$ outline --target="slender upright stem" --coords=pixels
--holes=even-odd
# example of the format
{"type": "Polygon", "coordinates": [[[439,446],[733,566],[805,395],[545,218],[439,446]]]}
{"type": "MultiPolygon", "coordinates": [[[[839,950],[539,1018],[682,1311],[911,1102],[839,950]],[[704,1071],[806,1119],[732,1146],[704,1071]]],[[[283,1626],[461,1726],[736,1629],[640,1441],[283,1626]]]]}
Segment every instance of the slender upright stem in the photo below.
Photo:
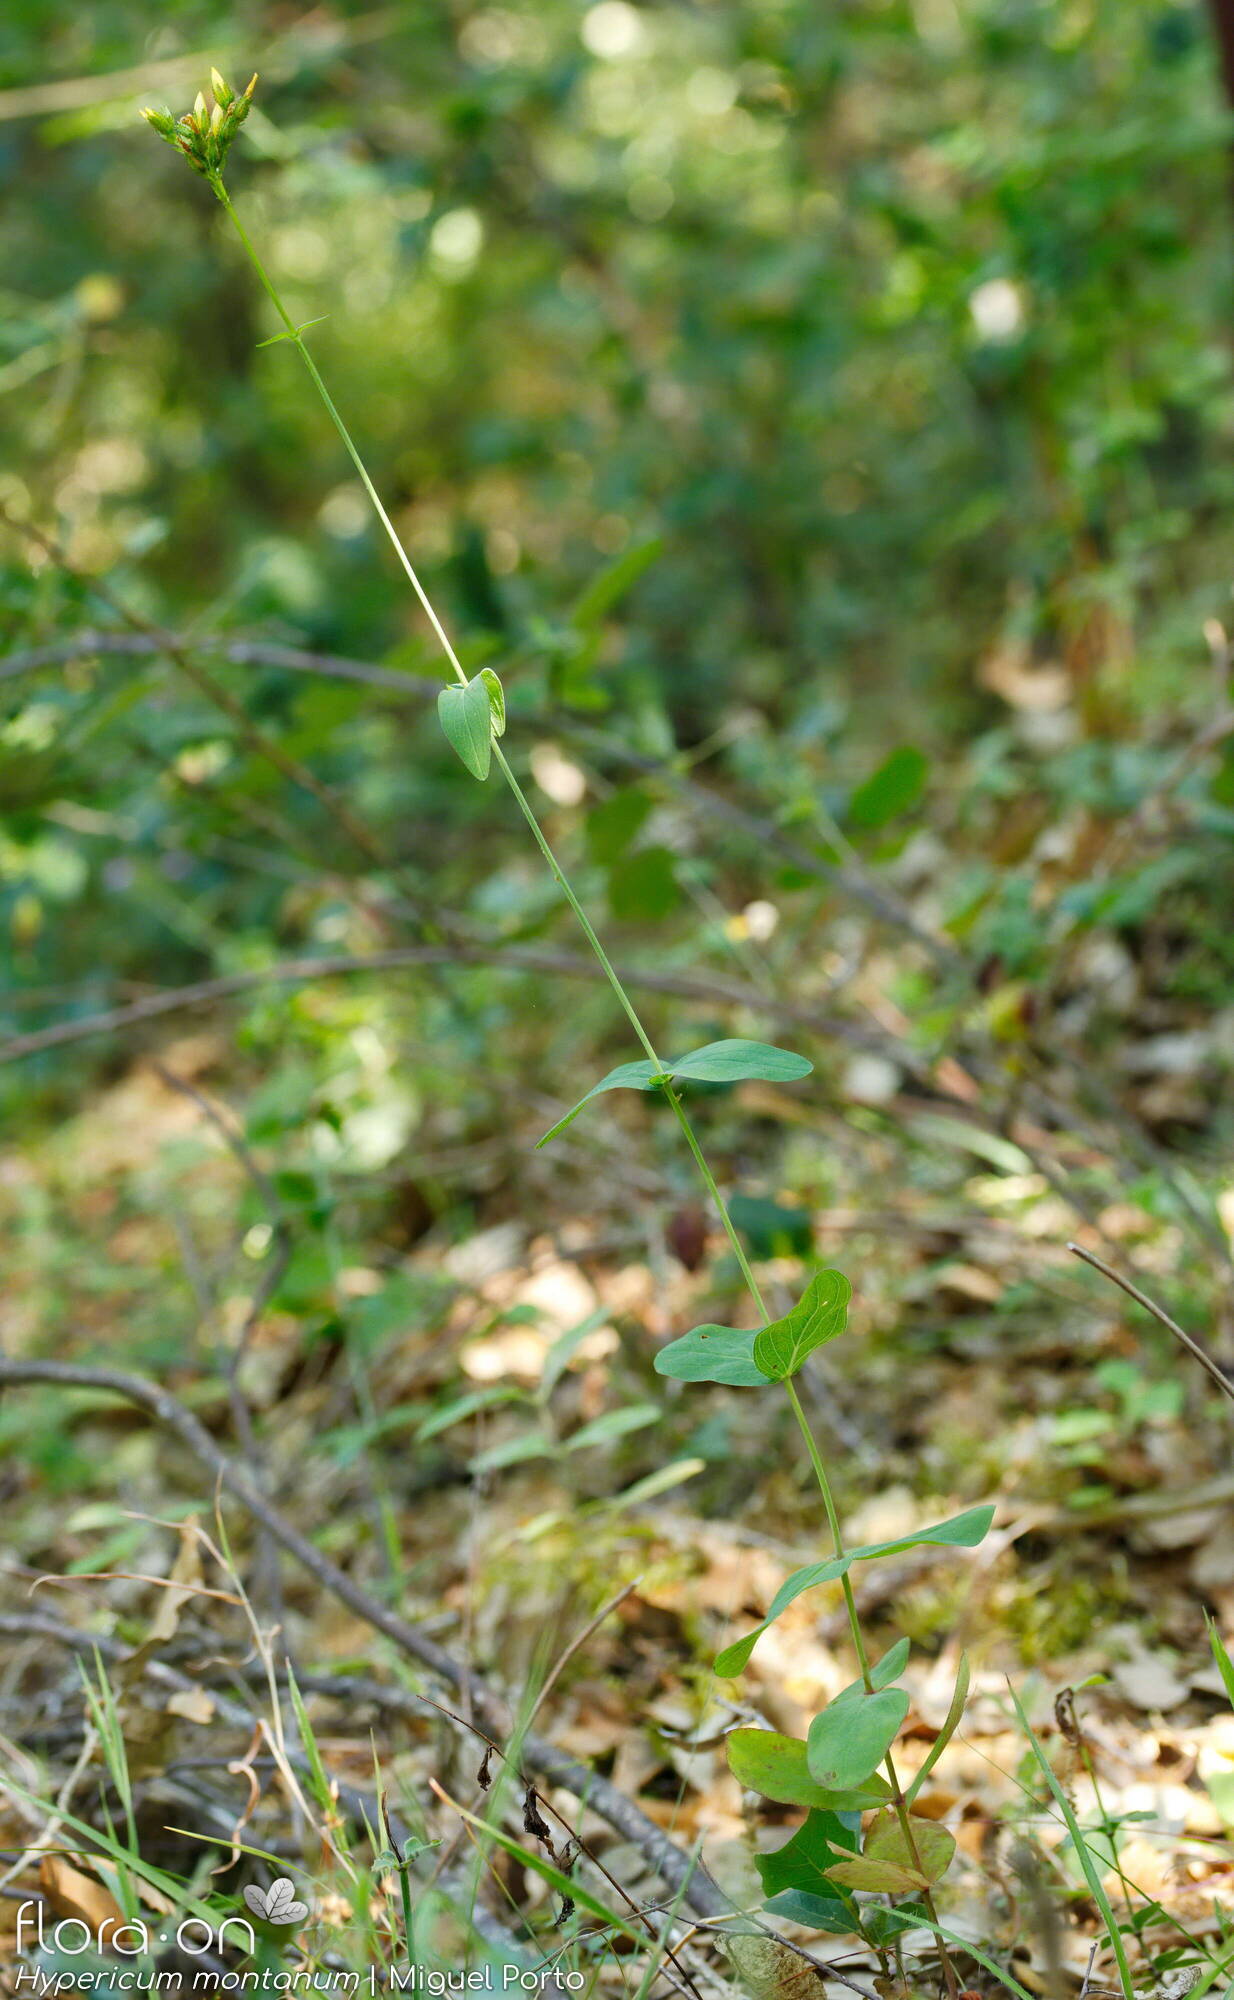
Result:
{"type": "Polygon", "coordinates": [[[761,1291],[733,1222],[727,1205],[720,1191],[686,1113],[675,1085],[670,1081],[665,1084],[664,1089],[705,1186],[713,1201],[760,1319],[765,1322],[768,1316],[761,1291]]]}
{"type": "Polygon", "coordinates": [[[297,328],[290,317],[232,203],[220,176],[210,176],[210,184],[233,224],[251,264],[285,328],[286,335],[299,354],[328,413],[415,594],[458,680],[466,685],[467,678],[446,631],[440,621],[374,485],[363,460],[297,328]]]}
{"type": "Polygon", "coordinates": [[[493,743],[494,758],[549,868],[579,924],[610,985],[646,1054],[658,1072],[662,1069],[660,1060],[639,1015],[572,886],[544,833],[524,792],[499,745],[493,743]]]}
{"type": "MultiPolygon", "coordinates": [[[[466,686],[468,678],[369,475],[368,470],[295,324],[291,319],[229,197],[221,177],[213,173],[209,182],[233,225],[258,278],[284,326],[286,339],[295,347],[361,481],[365,491],[457,680],[466,686]]],[[[499,744],[493,743],[493,756],[542,855],[569,906],[648,1059],[660,1074],[664,1070],[652,1041],[499,744]]],[[[663,1088],[703,1182],[719,1217],[761,1322],[768,1316],[761,1290],[721,1193],[672,1080],[666,1075],[663,1088]]],[[[842,1529],[826,1469],[791,1376],[783,1382],[818,1484],[837,1556],[845,1554],[842,1529]]],[[[841,1579],[852,1641],[867,1690],[872,1689],[869,1657],[848,1572],[841,1579]]],[[[895,1809],[911,1855],[919,1858],[908,1809],[890,1751],[885,1760],[895,1809]]],[[[941,1949],[948,1991],[954,2000],[959,1986],[945,1946],[941,1949]]],[[[922,1900],[936,1923],[933,1900],[927,1889],[922,1900]]]]}
{"type": "MultiPolygon", "coordinates": [[[[826,1514],[836,1556],[842,1558],[846,1553],[842,1530],[828,1474],[793,1379],[788,1376],[783,1384],[812,1466],[826,1514]]],[[[852,1638],[860,1669],[869,1690],[870,1684],[868,1655],[849,1575],[846,1570],[840,1579],[852,1638]]]]}
{"type": "MultiPolygon", "coordinates": [[[[465,685],[468,677],[377,491],[359,451],[320,374],[229,197],[221,176],[211,175],[210,184],[233,225],[251,265],[285,329],[285,335],[299,355],[356,471],[401,565],[458,681],[465,685]]],[[[493,743],[494,758],[546,862],[645,1053],[658,1072],[664,1070],[653,1043],[566,874],[551,847],[500,745],[493,743]]],[[[667,1086],[674,1110],[734,1250],[760,1318],[766,1317],[761,1294],[725,1204],[675,1092],[667,1086]]]]}

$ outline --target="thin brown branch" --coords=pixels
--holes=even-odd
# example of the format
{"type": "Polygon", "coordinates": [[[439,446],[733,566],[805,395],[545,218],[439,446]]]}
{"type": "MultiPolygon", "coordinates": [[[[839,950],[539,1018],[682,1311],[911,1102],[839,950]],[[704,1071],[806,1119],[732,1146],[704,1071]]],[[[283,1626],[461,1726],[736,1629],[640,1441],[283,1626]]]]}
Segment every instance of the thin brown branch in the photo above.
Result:
{"type": "MultiPolygon", "coordinates": [[[[319,653],[267,641],[229,640],[202,634],[189,640],[177,639],[177,646],[212,655],[239,665],[272,666],[282,670],[349,681],[426,701],[434,700],[442,684],[437,680],[326,653],[319,653]]],[[[163,635],[138,631],[126,632],[86,627],[67,637],[10,653],[0,659],[0,682],[47,668],[97,656],[139,657],[161,655],[168,649],[163,635]]]]}
{"type": "MultiPolygon", "coordinates": [[[[382,1603],[299,1532],[214,1441],[188,1409],[160,1385],[128,1371],[43,1360],[0,1357],[0,1390],[42,1382],[69,1389],[94,1389],[117,1396],[143,1410],[178,1439],[221,1489],[237,1501],[312,1577],[408,1657],[428,1668],[441,1682],[464,1695],[474,1713],[494,1737],[509,1738],[514,1723],[507,1707],[472,1670],[462,1665],[418,1627],[382,1603]]],[[[525,1732],[518,1737],[521,1761],[544,1781],[570,1791],[636,1845],[670,1888],[686,1886],[686,1900],[699,1915],[722,1916],[729,1908],[728,1900],[715,1882],[685,1854],[640,1809],[607,1780],[535,1733],[525,1732]]]]}
{"type": "MultiPolygon", "coordinates": [[[[298,984],[318,979],[423,966],[495,963],[517,971],[597,979],[602,976],[592,961],[579,954],[522,947],[494,939],[490,944],[455,940],[447,944],[398,947],[371,953],[287,959],[262,969],[231,974],[149,994],[121,1006],[35,1030],[0,1044],[0,1064],[119,1030],[181,1010],[225,1000],[265,984],[298,984]]],[[[789,1003],[725,981],[622,966],[622,981],[656,992],[706,1003],[744,1007],[809,1026],[819,1033],[861,1048],[891,1054],[899,1048],[891,1039],[834,1016],[821,1016],[807,1003],[789,1003]]],[[[905,1065],[912,1061],[908,1050],[895,1058],[905,1065]]]]}
{"type": "Polygon", "coordinates": [[[1159,1305],[1133,1283],[1099,1257],[1071,1241],[1067,1246],[1070,1251],[1118,1287],[1158,1321],[1198,1362],[1225,1396],[1234,1401],[1234,1384],[1214,1358],[1159,1305]]]}

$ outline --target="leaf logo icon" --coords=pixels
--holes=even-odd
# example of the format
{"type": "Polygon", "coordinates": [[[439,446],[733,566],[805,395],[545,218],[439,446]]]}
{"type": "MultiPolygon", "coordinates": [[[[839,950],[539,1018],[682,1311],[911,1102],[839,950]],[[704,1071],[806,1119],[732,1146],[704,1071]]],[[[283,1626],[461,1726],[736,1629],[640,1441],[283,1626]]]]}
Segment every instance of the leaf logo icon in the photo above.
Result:
{"type": "Polygon", "coordinates": [[[289,1926],[303,1922],[309,1915],[308,1905],[296,1897],[294,1885],[290,1878],[277,1878],[265,1892],[255,1883],[244,1887],[243,1896],[245,1904],[256,1917],[277,1926],[289,1926]]]}

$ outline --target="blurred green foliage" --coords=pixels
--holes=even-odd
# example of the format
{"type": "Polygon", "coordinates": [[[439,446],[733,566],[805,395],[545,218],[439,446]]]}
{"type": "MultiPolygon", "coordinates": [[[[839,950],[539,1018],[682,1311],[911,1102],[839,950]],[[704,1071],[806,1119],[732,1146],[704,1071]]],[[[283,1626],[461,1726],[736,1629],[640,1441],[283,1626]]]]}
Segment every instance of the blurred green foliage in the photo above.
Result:
{"type": "MultiPolygon", "coordinates": [[[[1187,778],[1188,841],[1093,871],[1079,833],[1051,877],[1043,832],[1133,815],[1172,771],[1174,721],[1202,722],[1213,704],[1201,629],[1226,608],[1234,486],[1228,118],[1203,7],[1157,0],[743,0],[738,4],[319,7],[101,4],[85,11],[18,0],[0,27],[0,168],[6,181],[0,500],[60,538],[66,565],[5,531],[0,574],[9,660],[0,662],[0,929],[12,957],[11,1027],[88,1012],[139,988],[433,935],[443,910],[482,935],[534,943],[558,909],[501,797],[472,786],[441,740],[424,686],[439,670],[418,613],[295,362],[213,200],[136,116],[147,101],[183,110],[211,65],[262,82],[228,172],[235,196],[312,346],[469,667],[499,664],[511,701],[511,745],[596,905],[665,971],[767,960],[787,982],[840,910],[825,873],[836,862],[898,868],[925,825],[947,853],[908,876],[985,987],[902,963],[893,990],[921,1049],[975,1033],[1014,1045],[1058,956],[1094,928],[1124,942],[1172,908],[1157,975],[1169,994],[1218,1003],[1230,971],[1219,911],[1231,877],[1229,764],[1187,778]],[[116,602],[187,637],[225,700],[163,653],[72,646],[86,627],[124,635],[116,602]],[[232,642],[313,649],[410,676],[409,693],[221,652],[232,642]],[[644,767],[681,746],[756,822],[699,821],[689,794],[644,767]],[[345,800],[375,844],[363,852],[286,758],[345,800]]],[[[597,1072],[624,1050],[602,993],[546,1007],[541,982],[435,969],[362,990],[262,991],[240,1013],[243,1058],[292,1099],[286,1129],[331,1117],[369,1167],[389,1160],[432,1102],[450,1132],[474,1130],[470,1088],[527,1093],[526,1047],[597,1072]]],[[[0,1071],[3,1098],[67,1103],[97,1059],[89,1050],[0,1071]]]]}

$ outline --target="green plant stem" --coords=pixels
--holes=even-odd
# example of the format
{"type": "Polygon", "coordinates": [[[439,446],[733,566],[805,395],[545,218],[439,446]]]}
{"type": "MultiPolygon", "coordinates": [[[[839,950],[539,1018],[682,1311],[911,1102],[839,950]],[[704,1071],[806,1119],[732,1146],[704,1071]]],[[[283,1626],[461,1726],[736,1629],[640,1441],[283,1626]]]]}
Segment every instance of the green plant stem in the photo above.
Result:
{"type": "Polygon", "coordinates": [[[465,685],[468,679],[377,491],[360,454],[300,334],[286,310],[229,197],[221,176],[208,176],[212,188],[231,221],[260,282],[284,326],[287,338],[298,352],[342,442],[420,604],[459,681],[465,685]]]}
{"type": "MultiPolygon", "coordinates": [[[[547,839],[525,794],[499,744],[493,743],[493,755],[547,864],[647,1056],[659,1071],[663,1067],[639,1015],[568,878],[547,839]]],[[[696,1157],[701,1158],[695,1146],[696,1157]]]]}
{"type": "Polygon", "coordinates": [[[672,1108],[704,1184],[715,1206],[761,1321],[765,1322],[768,1316],[761,1292],[727,1206],[689,1120],[675,1085],[670,1081],[664,1085],[664,1092],[672,1108]]]}

